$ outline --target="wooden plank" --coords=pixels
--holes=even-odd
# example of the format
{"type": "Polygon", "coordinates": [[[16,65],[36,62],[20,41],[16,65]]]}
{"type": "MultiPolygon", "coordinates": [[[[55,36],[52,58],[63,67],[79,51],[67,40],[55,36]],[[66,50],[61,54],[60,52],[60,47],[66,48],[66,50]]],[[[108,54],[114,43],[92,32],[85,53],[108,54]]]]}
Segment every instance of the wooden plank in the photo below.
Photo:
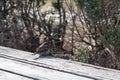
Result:
{"type": "MultiPolygon", "coordinates": [[[[8,59],[12,61],[11,63],[16,63],[14,62],[13,61],[17,61],[16,65],[22,66],[22,68],[21,69],[25,67],[26,65],[28,68],[32,66],[30,65],[34,65],[34,67],[33,71],[39,71],[34,69],[38,69],[35,67],[41,68],[46,69],[45,71],[50,70],[58,72],[60,75],[64,74],[68,74],[68,76],[72,76],[76,77],[77,79],[73,79],[74,80],[84,80],[84,78],[88,80],[88,79],[99,80],[120,80],[120,71],[112,69],[105,68],[101,67],[95,66],[88,64],[77,62],[61,59],[60,58],[48,57],[39,58],[38,59],[39,55],[31,55],[34,53],[31,53],[27,52],[14,49],[4,47],[0,47],[0,57],[3,59],[5,59],[5,62],[0,63],[1,64],[5,64],[3,63],[11,65],[12,64],[6,63],[9,62],[8,59]],[[23,64],[24,62],[24,67],[20,64],[23,64]],[[78,79],[79,76],[80,79],[78,79]]],[[[64,80],[69,80],[65,78],[68,77],[66,76],[64,76],[65,79],[61,79],[64,80]]],[[[8,65],[1,66],[0,64],[1,67],[0,68],[2,67],[2,68],[6,66],[7,66],[8,65]]],[[[42,77],[46,78],[49,76],[43,76],[42,77]]],[[[57,80],[52,78],[51,78],[50,80],[57,80]]],[[[33,74],[29,75],[27,76],[33,76],[31,75],[33,74]]],[[[57,76],[55,75],[50,75],[53,76],[57,76]]],[[[38,78],[41,77],[40,75],[38,78]]],[[[72,79],[73,78],[70,78],[70,80],[72,79]]],[[[8,67],[4,68],[6,69],[8,67]]],[[[12,70],[14,69],[9,69],[12,70]]],[[[37,75],[39,74],[34,74],[37,75]]],[[[14,66],[10,66],[12,67],[14,66]]],[[[40,69],[40,71],[42,70],[40,69]]],[[[60,78],[59,76],[58,78],[60,78]]]]}
{"type": "MultiPolygon", "coordinates": [[[[17,61],[9,59],[3,58],[0,57],[0,64],[3,64],[1,65],[0,66],[0,70],[9,72],[11,73],[15,73],[16,75],[20,75],[26,78],[32,79],[35,80],[61,80],[62,77],[62,80],[94,80],[92,79],[91,79],[84,77],[71,74],[62,72],[55,70],[50,69],[46,67],[47,68],[43,67],[42,67],[32,64],[33,63],[29,64],[22,62],[17,61]]],[[[16,80],[17,80],[17,78],[13,79],[16,80]]],[[[10,78],[9,80],[11,80],[10,78]]]]}
{"type": "Polygon", "coordinates": [[[15,78],[18,80],[34,80],[32,79],[31,79],[24,77],[23,76],[14,74],[9,72],[5,70],[0,70],[0,80],[11,80],[9,79],[14,80],[15,80],[15,78]]]}

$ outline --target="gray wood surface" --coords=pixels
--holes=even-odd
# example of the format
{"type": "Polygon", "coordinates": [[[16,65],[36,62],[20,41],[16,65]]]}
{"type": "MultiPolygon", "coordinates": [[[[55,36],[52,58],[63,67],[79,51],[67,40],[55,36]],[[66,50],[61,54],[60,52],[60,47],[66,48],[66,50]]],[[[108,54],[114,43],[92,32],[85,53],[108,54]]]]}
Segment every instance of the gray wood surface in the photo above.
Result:
{"type": "Polygon", "coordinates": [[[5,47],[0,46],[0,80],[120,80],[120,71],[112,69],[105,68],[88,64],[78,62],[67,60],[62,59],[53,57],[39,57],[39,55],[38,54],[34,55],[32,55],[33,53],[22,51],[5,47]]]}

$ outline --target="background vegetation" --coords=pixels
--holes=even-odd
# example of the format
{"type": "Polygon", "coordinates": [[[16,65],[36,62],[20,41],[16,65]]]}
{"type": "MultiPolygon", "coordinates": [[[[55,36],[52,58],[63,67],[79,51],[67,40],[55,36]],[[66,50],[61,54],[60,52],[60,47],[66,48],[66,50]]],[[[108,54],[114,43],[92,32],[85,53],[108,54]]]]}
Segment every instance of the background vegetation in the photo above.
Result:
{"type": "Polygon", "coordinates": [[[120,1],[118,0],[0,0],[0,45],[28,51],[38,53],[42,56],[45,55],[51,55],[60,57],[74,60],[102,66],[116,69],[120,69],[120,1]]]}

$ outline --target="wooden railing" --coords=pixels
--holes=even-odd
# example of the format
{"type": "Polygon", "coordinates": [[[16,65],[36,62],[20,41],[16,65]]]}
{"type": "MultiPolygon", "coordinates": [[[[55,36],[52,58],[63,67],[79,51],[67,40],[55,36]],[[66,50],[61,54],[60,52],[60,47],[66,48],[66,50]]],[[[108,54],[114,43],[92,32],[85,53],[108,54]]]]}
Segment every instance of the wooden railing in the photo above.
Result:
{"type": "Polygon", "coordinates": [[[0,80],[120,80],[120,71],[112,69],[105,68],[88,64],[78,62],[67,60],[62,59],[53,57],[39,57],[39,55],[38,54],[34,55],[32,55],[33,53],[22,51],[5,47],[0,46],[0,80]]]}

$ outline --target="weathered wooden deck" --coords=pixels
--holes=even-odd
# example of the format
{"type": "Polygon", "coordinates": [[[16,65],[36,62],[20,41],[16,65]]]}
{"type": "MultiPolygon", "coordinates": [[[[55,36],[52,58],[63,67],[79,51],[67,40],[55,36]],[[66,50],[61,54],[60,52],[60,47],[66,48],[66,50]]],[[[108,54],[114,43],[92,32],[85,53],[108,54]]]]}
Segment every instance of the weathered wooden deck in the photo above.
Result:
{"type": "Polygon", "coordinates": [[[39,55],[32,55],[32,53],[18,50],[9,48],[3,47],[0,46],[0,80],[120,80],[120,71],[115,70],[101,67],[95,66],[88,64],[77,62],[67,60],[51,57],[43,57],[39,58],[38,59],[39,55]]]}

